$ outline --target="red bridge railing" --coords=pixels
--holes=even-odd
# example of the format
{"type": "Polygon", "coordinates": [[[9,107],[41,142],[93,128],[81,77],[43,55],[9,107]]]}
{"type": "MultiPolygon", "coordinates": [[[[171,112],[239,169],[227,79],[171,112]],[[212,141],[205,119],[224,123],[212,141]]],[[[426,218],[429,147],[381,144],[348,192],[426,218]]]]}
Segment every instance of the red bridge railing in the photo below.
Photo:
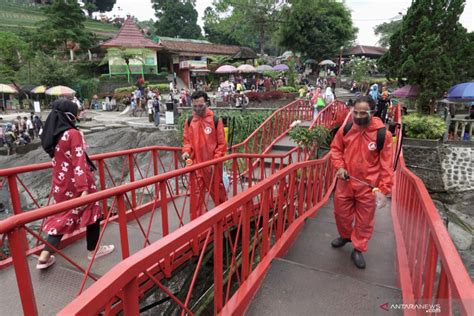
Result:
{"type": "MultiPolygon", "coordinates": [[[[200,216],[195,207],[198,198],[194,195],[190,195],[190,179],[195,179],[196,175],[204,169],[211,170],[209,183],[203,198],[205,211],[209,211],[214,205],[218,205],[220,201],[213,201],[212,195],[218,196],[219,187],[216,179],[219,174],[214,170],[221,170],[224,164],[229,169],[230,179],[227,194],[229,198],[255,185],[277,171],[276,161],[280,161],[280,169],[283,165],[282,160],[289,159],[291,164],[291,154],[281,155],[250,155],[234,154],[202,164],[198,164],[131,182],[57,204],[50,205],[26,212],[21,212],[0,222],[0,234],[6,242],[11,255],[2,261],[5,267],[13,263],[24,313],[30,315],[37,315],[36,301],[26,257],[30,254],[39,252],[46,243],[44,232],[29,227],[31,223],[41,221],[47,217],[73,208],[82,207],[100,201],[112,201],[101,227],[99,245],[107,229],[111,229],[112,222],[116,223],[120,238],[118,241],[122,259],[129,257],[137,246],[130,243],[127,225],[131,222],[137,226],[142,243],[138,248],[145,248],[158,239],[184,226],[200,216]],[[147,199],[139,199],[134,205],[132,192],[147,191],[147,199]],[[249,166],[268,163],[269,158],[271,168],[262,168],[255,170],[249,166]],[[150,212],[150,217],[146,221],[139,216],[150,212]],[[152,235],[152,227],[159,231],[161,236],[152,235]],[[27,236],[36,241],[34,246],[27,242],[27,236]]],[[[172,271],[181,265],[198,252],[202,245],[202,240],[194,239],[187,247],[177,249],[157,268],[167,276],[171,276],[172,271]]],[[[94,258],[84,266],[67,255],[65,251],[53,247],[58,255],[83,274],[82,282],[78,286],[78,295],[83,291],[88,280],[96,281],[98,277],[94,272],[94,258]]],[[[85,232],[83,230],[67,238],[65,243],[61,243],[61,248],[82,237],[85,232]]],[[[14,169],[1,170],[10,175],[16,174],[14,169]]],[[[35,167],[18,167],[18,173],[35,167]]],[[[141,289],[142,293],[151,287],[151,284],[145,284],[141,289]]],[[[105,154],[99,157],[109,157],[105,154]]]]}
{"type": "MultiPolygon", "coordinates": [[[[474,286],[470,277],[423,182],[406,167],[401,150],[401,127],[402,121],[399,107],[395,117],[399,125],[397,132],[398,148],[396,152],[400,155],[395,175],[395,181],[392,196],[392,205],[391,209],[397,248],[397,263],[399,281],[403,297],[403,304],[432,304],[435,311],[438,307],[441,315],[474,315],[474,286]]],[[[415,315],[414,310],[406,310],[405,315],[415,315]]]]}
{"type": "MultiPolygon", "coordinates": [[[[334,185],[333,172],[328,155],[324,159],[294,164],[262,181],[186,225],[118,264],[60,312],[59,315],[92,315],[104,312],[114,314],[122,310],[127,315],[138,315],[140,299],[144,296],[141,287],[148,282],[169,297],[182,313],[192,315],[193,311],[190,305],[198,274],[202,266],[203,258],[210,254],[213,262],[213,288],[214,314],[235,315],[242,314],[268,269],[273,258],[285,252],[303,226],[305,218],[313,215],[328,199],[334,185]],[[171,257],[177,257],[180,250],[198,240],[201,244],[200,251],[195,255],[199,257],[193,273],[193,278],[186,288],[186,295],[180,298],[173,294],[172,283],[167,284],[162,280],[166,273],[164,267],[171,257]],[[228,260],[224,260],[226,254],[231,256],[228,260]]],[[[234,160],[238,155],[234,154],[229,157],[234,160]]],[[[223,157],[215,161],[224,161],[223,157]]]]}
{"type": "Polygon", "coordinates": [[[289,128],[291,123],[296,120],[311,120],[313,111],[312,107],[306,102],[303,100],[295,100],[287,105],[278,109],[269,117],[250,135],[241,143],[233,146],[231,151],[234,153],[240,152],[245,153],[252,153],[257,154],[261,153],[266,149],[281,135],[289,128]]]}

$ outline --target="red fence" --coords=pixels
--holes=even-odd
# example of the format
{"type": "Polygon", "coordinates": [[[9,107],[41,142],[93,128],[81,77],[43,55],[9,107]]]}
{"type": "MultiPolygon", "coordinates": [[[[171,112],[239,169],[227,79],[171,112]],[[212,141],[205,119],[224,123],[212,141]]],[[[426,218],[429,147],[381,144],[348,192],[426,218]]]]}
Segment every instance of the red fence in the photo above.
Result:
{"type": "Polygon", "coordinates": [[[139,315],[139,301],[143,294],[140,289],[148,282],[170,297],[182,313],[193,314],[189,304],[192,299],[195,282],[202,267],[202,261],[212,242],[213,249],[211,253],[213,264],[214,314],[221,313],[227,315],[242,313],[261,282],[273,258],[284,252],[303,226],[305,218],[313,215],[327,200],[333,188],[333,171],[328,156],[321,160],[294,164],[271,176],[174,232],[118,264],[58,314],[63,315],[93,315],[102,311],[113,314],[121,310],[127,315],[139,315]],[[164,268],[171,258],[177,258],[179,250],[199,241],[202,245],[198,254],[199,258],[185,297],[179,299],[167,285],[161,280],[166,273],[164,268]],[[230,249],[231,258],[225,263],[224,245],[230,249]],[[232,281],[236,282],[239,287],[232,286],[232,281]]]}
{"type": "MultiPolygon", "coordinates": [[[[430,304],[439,309],[442,315],[474,315],[474,286],[468,273],[426,188],[422,181],[405,166],[402,152],[397,151],[400,155],[398,167],[395,173],[395,181],[392,196],[392,206],[391,210],[397,247],[398,274],[404,303],[430,304]]],[[[400,108],[396,116],[401,128],[401,119],[400,108]]],[[[416,315],[414,311],[406,310],[405,315],[416,315]]],[[[399,147],[401,146],[401,134],[397,134],[399,147]]]]}
{"type": "Polygon", "coordinates": [[[261,124],[258,128],[241,143],[232,147],[232,152],[252,153],[257,154],[261,153],[266,149],[282,134],[289,129],[291,123],[296,120],[312,120],[313,109],[308,103],[302,100],[296,100],[283,107],[282,107],[277,110],[261,124]]]}
{"type": "MultiPolygon", "coordinates": [[[[229,186],[227,194],[229,198],[255,185],[277,171],[276,160],[280,161],[279,168],[283,167],[282,160],[289,159],[291,164],[291,155],[244,155],[234,154],[215,160],[139,180],[68,201],[44,207],[12,216],[0,222],[0,232],[8,243],[11,256],[1,262],[6,266],[13,263],[22,302],[24,314],[33,315],[37,313],[36,302],[26,259],[27,255],[40,251],[46,242],[43,233],[29,227],[30,223],[40,221],[49,216],[104,200],[111,201],[106,217],[102,222],[99,243],[108,229],[118,229],[120,241],[121,260],[129,257],[133,252],[146,247],[160,238],[184,226],[199,216],[196,206],[201,198],[190,194],[190,179],[196,179],[197,173],[206,171],[210,173],[209,182],[202,198],[204,211],[208,211],[220,203],[211,198],[219,191],[218,182],[214,180],[222,175],[214,170],[222,170],[223,165],[227,165],[230,176],[229,186]],[[130,222],[135,225],[141,239],[142,245],[131,245],[127,228],[130,222]],[[147,191],[147,200],[138,198],[136,204],[133,203],[133,192],[142,192],[147,191]],[[26,241],[27,235],[38,242],[30,249],[26,241]],[[260,168],[256,170],[250,167],[256,164],[265,165],[266,159],[271,168],[260,168]],[[140,217],[146,213],[151,215],[145,220],[140,217]]],[[[175,251],[176,258],[170,257],[161,267],[166,276],[170,276],[171,272],[199,250],[202,241],[196,239],[188,248],[175,251]]],[[[82,292],[88,279],[98,280],[93,272],[94,258],[84,266],[68,256],[60,249],[56,249],[57,254],[83,274],[82,282],[78,286],[78,295],[82,292]]],[[[70,243],[84,235],[84,230],[65,239],[70,243]]],[[[19,173],[31,167],[19,167],[19,173]]],[[[9,169],[8,174],[15,174],[13,169],[9,169]]],[[[61,243],[62,248],[69,243],[61,243]]],[[[147,290],[146,285],[142,290],[147,290]]]]}

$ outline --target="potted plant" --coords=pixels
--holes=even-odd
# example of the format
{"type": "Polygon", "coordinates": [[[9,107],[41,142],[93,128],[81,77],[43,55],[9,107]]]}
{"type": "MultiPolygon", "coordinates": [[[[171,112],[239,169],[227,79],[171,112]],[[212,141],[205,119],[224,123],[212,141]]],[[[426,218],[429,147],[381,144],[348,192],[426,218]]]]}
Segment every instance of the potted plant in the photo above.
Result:
{"type": "Polygon", "coordinates": [[[403,117],[405,144],[417,146],[438,146],[446,130],[446,125],[443,119],[437,116],[433,116],[416,114],[411,114],[403,117]]]}
{"type": "Polygon", "coordinates": [[[322,125],[316,125],[311,129],[302,127],[297,125],[293,127],[289,133],[289,137],[298,144],[305,154],[305,160],[310,159],[318,159],[319,157],[318,153],[321,146],[329,146],[331,139],[330,130],[322,125]]]}

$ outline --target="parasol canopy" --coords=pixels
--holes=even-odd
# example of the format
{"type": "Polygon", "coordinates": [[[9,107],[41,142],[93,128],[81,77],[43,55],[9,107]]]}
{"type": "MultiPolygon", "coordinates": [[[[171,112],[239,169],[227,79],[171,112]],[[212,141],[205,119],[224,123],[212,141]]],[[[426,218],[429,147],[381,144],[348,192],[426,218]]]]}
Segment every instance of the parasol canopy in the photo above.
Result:
{"type": "Polygon", "coordinates": [[[237,68],[238,71],[242,73],[253,73],[257,72],[256,68],[251,65],[247,64],[243,64],[238,67],[237,68]]]}
{"type": "Polygon", "coordinates": [[[18,91],[13,87],[9,85],[5,84],[0,84],[0,93],[17,93],[18,91]]]}
{"type": "Polygon", "coordinates": [[[303,63],[308,64],[316,64],[316,60],[312,59],[308,59],[303,63]]]}
{"type": "Polygon", "coordinates": [[[231,65],[222,65],[224,66],[220,66],[215,72],[216,73],[235,73],[237,72],[237,68],[231,65]]]}
{"type": "Polygon", "coordinates": [[[31,93],[36,94],[42,94],[46,92],[47,88],[47,87],[43,85],[35,87],[31,91],[31,93]]]}
{"type": "Polygon", "coordinates": [[[333,66],[336,65],[333,61],[329,60],[324,60],[320,62],[319,65],[322,66],[329,65],[333,66]]]}
{"type": "Polygon", "coordinates": [[[414,98],[418,97],[420,91],[418,86],[405,85],[405,86],[394,91],[393,90],[392,96],[394,96],[400,98],[414,98]]]}
{"type": "Polygon", "coordinates": [[[273,68],[269,65],[263,64],[265,65],[261,65],[256,68],[257,72],[260,72],[261,73],[265,71],[273,71],[273,68]]]}
{"type": "Polygon", "coordinates": [[[75,94],[76,92],[72,89],[68,87],[64,86],[55,86],[46,90],[45,92],[47,95],[60,96],[71,96],[75,94]]]}
{"type": "Polygon", "coordinates": [[[458,84],[450,88],[448,91],[447,99],[454,101],[473,101],[474,99],[474,81],[470,81],[472,82],[469,82],[458,84]]]}
{"type": "Polygon", "coordinates": [[[274,65],[273,70],[278,71],[288,71],[289,69],[289,67],[285,64],[279,64],[275,66],[274,65]]]}

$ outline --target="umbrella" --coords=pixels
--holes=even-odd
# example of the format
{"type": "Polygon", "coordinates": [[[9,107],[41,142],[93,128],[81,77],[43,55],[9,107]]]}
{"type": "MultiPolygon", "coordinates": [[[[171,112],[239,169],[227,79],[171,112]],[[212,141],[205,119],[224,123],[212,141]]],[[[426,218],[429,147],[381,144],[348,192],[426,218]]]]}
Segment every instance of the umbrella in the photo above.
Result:
{"type": "Polygon", "coordinates": [[[17,93],[18,91],[13,87],[9,85],[5,84],[0,84],[0,91],[2,94],[2,96],[4,111],[6,108],[4,94],[7,93],[17,93]]]}
{"type": "Polygon", "coordinates": [[[289,69],[289,67],[285,64],[279,64],[275,66],[274,65],[273,70],[278,71],[288,71],[289,69]]]}
{"type": "Polygon", "coordinates": [[[333,61],[329,60],[324,60],[319,63],[320,66],[329,65],[336,65],[333,61]]]}
{"type": "Polygon", "coordinates": [[[470,81],[472,82],[469,82],[458,84],[452,87],[448,90],[448,93],[447,98],[450,100],[466,101],[470,101],[474,100],[474,81],[470,81]]]}
{"type": "Polygon", "coordinates": [[[64,86],[55,86],[46,90],[45,92],[47,95],[60,96],[70,96],[76,93],[74,90],[68,87],[64,86]]]}
{"type": "Polygon", "coordinates": [[[403,87],[396,90],[392,93],[392,97],[393,96],[401,98],[416,98],[419,94],[419,88],[420,87],[416,86],[407,85],[403,87]]]}
{"type": "Polygon", "coordinates": [[[237,68],[238,71],[244,73],[253,73],[257,72],[256,68],[251,65],[247,64],[243,64],[238,67],[237,68]]]}
{"type": "Polygon", "coordinates": [[[308,59],[303,63],[308,64],[316,64],[316,61],[313,59],[308,59]]]}
{"type": "Polygon", "coordinates": [[[216,73],[233,73],[237,72],[237,68],[233,66],[229,65],[222,65],[224,66],[220,66],[215,72],[216,73]]]}
{"type": "Polygon", "coordinates": [[[38,86],[31,90],[31,93],[36,94],[42,94],[46,92],[47,88],[48,87],[41,85],[43,86],[38,86]]]}
{"type": "Polygon", "coordinates": [[[265,71],[273,71],[273,68],[269,65],[261,65],[256,68],[257,72],[263,73],[265,71]]]}

